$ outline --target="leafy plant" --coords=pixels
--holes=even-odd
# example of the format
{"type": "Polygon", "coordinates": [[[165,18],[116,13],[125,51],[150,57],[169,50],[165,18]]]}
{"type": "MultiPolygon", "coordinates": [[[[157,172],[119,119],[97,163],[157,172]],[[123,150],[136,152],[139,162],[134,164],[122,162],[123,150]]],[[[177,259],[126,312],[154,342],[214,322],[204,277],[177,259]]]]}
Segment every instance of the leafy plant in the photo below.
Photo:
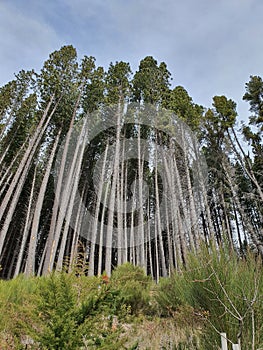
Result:
{"type": "Polygon", "coordinates": [[[188,257],[188,265],[179,273],[174,273],[170,279],[162,281],[158,288],[157,300],[162,314],[169,314],[173,315],[181,305],[189,305],[195,310],[195,314],[203,320],[205,325],[205,330],[203,340],[207,347],[210,344],[217,345],[220,341],[219,332],[227,332],[229,339],[234,343],[241,342],[242,348],[249,349],[262,346],[262,340],[259,338],[262,331],[262,323],[263,307],[262,303],[263,293],[263,277],[262,262],[253,253],[248,252],[245,258],[241,258],[232,251],[225,248],[218,248],[212,245],[208,249],[204,246],[198,254],[190,254],[188,257]]]}
{"type": "Polygon", "coordinates": [[[152,285],[152,281],[151,277],[146,275],[144,271],[141,267],[127,263],[118,267],[114,270],[112,275],[111,280],[112,289],[115,290],[118,295],[118,299],[121,305],[130,306],[132,314],[137,314],[140,312],[150,310],[150,290],[152,285]]]}

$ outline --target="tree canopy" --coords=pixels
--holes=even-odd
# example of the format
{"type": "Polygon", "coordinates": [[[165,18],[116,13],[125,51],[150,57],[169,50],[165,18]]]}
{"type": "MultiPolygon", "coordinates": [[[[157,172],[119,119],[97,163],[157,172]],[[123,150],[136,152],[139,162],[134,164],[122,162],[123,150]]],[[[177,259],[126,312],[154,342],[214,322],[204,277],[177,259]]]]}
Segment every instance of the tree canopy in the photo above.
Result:
{"type": "Polygon", "coordinates": [[[250,76],[243,99],[249,103],[251,115],[247,124],[239,131],[236,103],[225,96],[214,96],[211,109],[196,104],[183,86],[171,86],[172,77],[165,62],[158,63],[151,55],[140,60],[137,72],[133,73],[128,62],[111,62],[108,68],[97,66],[95,56],[85,56],[80,60],[73,45],[67,45],[49,55],[40,72],[21,70],[14,79],[0,88],[0,254],[1,276],[7,279],[22,273],[44,275],[54,269],[71,268],[77,260],[88,265],[90,275],[110,274],[113,267],[128,261],[141,266],[156,279],[169,274],[187,264],[187,251],[197,252],[201,242],[215,242],[218,246],[227,245],[243,257],[249,247],[263,257],[262,207],[263,197],[263,147],[262,142],[263,120],[263,82],[260,76],[250,76]]]}

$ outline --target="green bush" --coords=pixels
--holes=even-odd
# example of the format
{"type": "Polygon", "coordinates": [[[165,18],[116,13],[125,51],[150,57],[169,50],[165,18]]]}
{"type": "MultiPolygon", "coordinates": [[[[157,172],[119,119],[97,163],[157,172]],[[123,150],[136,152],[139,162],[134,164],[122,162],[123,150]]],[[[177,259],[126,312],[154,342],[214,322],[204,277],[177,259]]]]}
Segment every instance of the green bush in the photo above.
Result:
{"type": "Polygon", "coordinates": [[[51,275],[42,279],[41,282],[39,292],[39,298],[37,302],[37,308],[41,322],[42,328],[39,334],[35,338],[37,342],[41,344],[41,348],[53,350],[60,349],[78,349],[81,343],[81,338],[78,329],[78,325],[76,321],[76,314],[75,309],[77,301],[77,297],[71,282],[70,276],[63,273],[58,274],[52,273],[51,275]]]}
{"type": "MultiPolygon", "coordinates": [[[[174,278],[161,278],[157,287],[157,293],[155,294],[155,298],[157,302],[159,314],[162,316],[173,316],[176,311],[184,304],[182,297],[183,292],[180,290],[182,286],[184,281],[181,277],[181,279],[177,275],[177,283],[175,288],[175,283],[174,278]]],[[[188,289],[184,289],[185,292],[188,289]]]]}
{"type": "Polygon", "coordinates": [[[31,301],[33,295],[36,293],[38,280],[37,278],[33,279],[27,277],[23,275],[19,275],[19,276],[9,281],[0,280],[0,350],[8,349],[6,350],[15,349],[21,349],[21,339],[27,334],[29,325],[35,323],[34,312],[34,306],[31,301]]]}
{"type": "Polygon", "coordinates": [[[263,332],[263,276],[262,261],[249,252],[242,259],[232,251],[211,246],[209,248],[203,247],[197,255],[190,254],[187,259],[188,263],[187,267],[182,266],[180,272],[173,273],[171,277],[161,279],[157,286],[141,267],[125,264],[118,267],[113,271],[111,279],[105,276],[97,277],[88,277],[83,274],[61,272],[38,278],[27,278],[21,275],[10,281],[0,281],[0,350],[23,349],[60,349],[125,349],[125,345],[137,348],[146,339],[149,346],[152,340],[148,339],[149,331],[159,334],[159,344],[163,343],[164,348],[208,350],[218,348],[220,344],[219,332],[226,332],[230,340],[235,343],[240,339],[243,350],[263,348],[261,336],[263,332]],[[25,345],[27,337],[33,344],[25,345]],[[172,340],[170,334],[176,334],[172,340]]]}
{"type": "Polygon", "coordinates": [[[263,346],[263,342],[260,338],[262,333],[263,317],[263,277],[262,262],[248,251],[246,258],[242,259],[234,252],[224,248],[219,249],[211,245],[210,248],[203,247],[198,254],[190,254],[188,257],[188,265],[179,273],[174,273],[170,279],[161,282],[158,288],[157,300],[162,313],[164,314],[168,312],[171,314],[177,310],[180,305],[189,305],[194,308],[195,314],[205,321],[205,330],[203,340],[205,345],[204,349],[211,349],[220,344],[219,332],[226,332],[229,339],[234,343],[241,341],[242,349],[251,349],[254,343],[255,348],[259,348],[263,346]]]}
{"type": "MultiPolygon", "coordinates": [[[[78,277],[74,274],[62,273],[53,273],[45,277],[37,278],[26,278],[22,276],[10,281],[0,281],[0,349],[6,350],[27,348],[34,349],[79,349],[83,346],[88,346],[89,349],[121,349],[126,337],[120,337],[122,331],[119,327],[113,330],[112,302],[115,291],[111,291],[109,287],[103,285],[100,278],[82,276],[78,277]],[[30,344],[25,345],[25,339],[29,340],[30,344]]],[[[126,310],[118,309],[118,315],[127,314],[126,310]]]]}
{"type": "Polygon", "coordinates": [[[87,345],[91,350],[94,346],[97,349],[120,349],[124,339],[119,339],[120,332],[117,330],[113,332],[112,327],[113,320],[111,316],[112,308],[112,298],[111,293],[108,288],[102,286],[100,278],[93,278],[85,277],[86,281],[84,281],[84,276],[79,278],[72,274],[60,273],[54,273],[49,276],[42,279],[42,283],[38,305],[38,309],[41,315],[42,330],[36,339],[43,349],[78,349],[82,346],[87,345]],[[79,287],[85,285],[86,289],[80,291],[79,287]]]}
{"type": "Polygon", "coordinates": [[[152,284],[152,280],[150,276],[147,276],[142,268],[138,266],[135,266],[129,263],[125,263],[114,270],[110,279],[111,289],[115,291],[118,295],[118,307],[125,305],[131,308],[131,312],[134,314],[138,314],[143,311],[146,312],[150,310],[150,291],[152,284]]]}

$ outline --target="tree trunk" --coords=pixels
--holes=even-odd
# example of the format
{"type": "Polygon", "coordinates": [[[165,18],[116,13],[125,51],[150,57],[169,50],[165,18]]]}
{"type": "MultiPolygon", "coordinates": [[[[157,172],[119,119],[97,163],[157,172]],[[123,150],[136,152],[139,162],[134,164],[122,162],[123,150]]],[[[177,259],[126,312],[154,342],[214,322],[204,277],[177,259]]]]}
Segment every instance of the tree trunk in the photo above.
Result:
{"type": "Polygon", "coordinates": [[[61,129],[57,135],[46,166],[46,170],[41,184],[35,208],[33,220],[29,245],[26,269],[25,271],[26,275],[31,275],[35,274],[35,263],[36,253],[37,239],[41,212],[44,200],[45,193],[47,188],[48,180],[49,179],[52,166],[57,149],[58,144],[61,133],[61,129]]]}
{"type": "Polygon", "coordinates": [[[109,204],[109,212],[107,228],[106,248],[105,265],[105,270],[108,276],[112,275],[111,274],[112,264],[112,253],[113,231],[113,225],[114,213],[116,194],[116,188],[118,177],[117,175],[119,170],[120,147],[120,142],[121,120],[121,116],[122,110],[121,105],[119,102],[116,118],[117,117],[116,143],[113,169],[112,182],[110,193],[109,204]]]}
{"type": "MultiPolygon", "coordinates": [[[[47,241],[47,249],[43,267],[43,273],[46,274],[52,271],[59,239],[61,233],[61,229],[65,215],[66,199],[68,195],[63,187],[63,177],[65,180],[65,174],[67,157],[69,149],[70,141],[73,130],[73,127],[78,106],[79,104],[80,96],[79,94],[72,116],[68,132],[67,133],[63,150],[60,166],[56,189],[55,194],[55,199],[52,210],[52,215],[50,227],[48,236],[47,241]],[[59,208],[59,204],[64,207],[59,208]]],[[[67,187],[71,181],[70,174],[67,174],[67,187]]],[[[70,172],[74,171],[71,168],[70,172]]]]}
{"type": "Polygon", "coordinates": [[[32,222],[33,214],[32,216],[33,210],[33,204],[35,185],[37,167],[35,167],[34,173],[31,190],[28,206],[26,220],[23,232],[22,241],[20,247],[18,258],[16,263],[16,267],[14,275],[15,278],[20,272],[21,270],[22,259],[25,251],[25,247],[27,242],[31,224],[32,222]]]}
{"type": "Polygon", "coordinates": [[[24,184],[32,161],[35,153],[39,145],[43,135],[52,116],[55,111],[57,104],[55,106],[53,110],[49,116],[45,122],[45,120],[50,107],[53,99],[51,99],[35,132],[19,166],[7,192],[2,202],[0,209],[0,222],[5,213],[9,203],[10,199],[11,199],[11,202],[7,212],[5,218],[1,232],[0,239],[0,253],[1,255],[7,233],[21,192],[24,184]],[[13,195],[12,200],[11,198],[12,194],[13,195]]]}

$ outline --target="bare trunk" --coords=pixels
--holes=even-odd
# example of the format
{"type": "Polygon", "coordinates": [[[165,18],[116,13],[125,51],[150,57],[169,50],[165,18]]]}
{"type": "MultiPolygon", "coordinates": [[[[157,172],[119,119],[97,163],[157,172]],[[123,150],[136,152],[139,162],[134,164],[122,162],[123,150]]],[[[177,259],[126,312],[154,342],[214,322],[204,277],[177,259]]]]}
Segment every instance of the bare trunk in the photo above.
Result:
{"type": "Polygon", "coordinates": [[[114,160],[112,185],[111,186],[109,202],[109,214],[107,228],[106,249],[105,266],[105,270],[108,276],[112,275],[111,274],[112,264],[112,254],[113,232],[113,225],[114,213],[116,194],[116,188],[118,176],[117,176],[119,169],[120,147],[120,142],[121,120],[121,111],[122,113],[120,102],[119,104],[117,114],[117,123],[116,138],[116,142],[115,155],[114,160]]]}
{"type": "MultiPolygon", "coordinates": [[[[99,216],[101,201],[102,200],[103,188],[105,177],[106,165],[108,153],[109,144],[107,144],[105,151],[103,163],[100,175],[99,185],[97,195],[95,212],[94,216],[93,223],[91,230],[91,247],[89,263],[89,270],[88,272],[90,276],[94,276],[95,262],[95,242],[97,241],[97,237],[99,224],[99,216]]],[[[100,241],[102,240],[102,236],[100,234],[100,241]]],[[[103,225],[103,220],[101,223],[102,227],[103,225]]],[[[105,196],[107,197],[107,192],[105,196]]]]}
{"type": "MultiPolygon", "coordinates": [[[[67,178],[68,182],[66,186],[63,190],[62,205],[61,211],[63,215],[61,223],[65,217],[65,224],[63,229],[62,238],[60,246],[57,264],[57,269],[61,271],[63,264],[63,260],[68,234],[70,219],[72,215],[76,194],[78,189],[78,185],[80,177],[81,167],[86,144],[85,140],[86,140],[86,118],[83,124],[82,130],[78,138],[77,144],[68,179],[67,178]]],[[[63,226],[55,228],[59,231],[63,226]]]]}
{"type": "Polygon", "coordinates": [[[24,174],[23,171],[27,164],[30,163],[28,160],[32,161],[31,160],[34,154],[34,152],[38,145],[52,116],[55,111],[56,105],[46,122],[45,120],[52,103],[52,98],[46,108],[37,128],[36,129],[34,134],[31,139],[24,155],[21,161],[7,193],[2,202],[0,209],[0,221],[4,214],[5,210],[14,191],[19,181],[24,174]]]}
{"type": "Polygon", "coordinates": [[[35,153],[39,145],[43,135],[50,120],[57,106],[57,103],[56,105],[46,121],[45,120],[50,107],[52,102],[52,99],[47,107],[39,124],[36,130],[26,151],[7,192],[2,202],[0,209],[0,221],[5,213],[9,203],[10,199],[11,199],[11,202],[7,212],[1,233],[0,238],[0,253],[1,255],[6,236],[21,192],[24,184],[35,153]],[[12,200],[11,198],[12,194],[13,195],[12,200]]]}
{"type": "Polygon", "coordinates": [[[138,234],[139,240],[139,245],[138,249],[140,249],[140,261],[139,263],[144,269],[146,272],[145,260],[144,241],[145,243],[144,228],[144,221],[143,200],[143,167],[144,157],[140,157],[143,153],[141,147],[141,128],[139,123],[138,128],[138,167],[139,189],[139,223],[138,221],[139,230],[138,234]]]}
{"type": "Polygon", "coordinates": [[[33,275],[35,272],[35,264],[36,252],[37,238],[39,227],[40,217],[43,204],[44,200],[44,197],[50,175],[51,170],[58,144],[61,132],[60,130],[55,140],[49,159],[47,164],[46,169],[40,188],[35,208],[33,220],[31,231],[30,241],[28,251],[27,264],[25,273],[28,275],[33,275]]]}
{"type": "Polygon", "coordinates": [[[232,128],[232,131],[236,142],[243,156],[243,160],[241,157],[230,135],[230,133],[228,133],[229,139],[234,150],[239,160],[241,165],[252,182],[255,186],[257,190],[261,200],[262,203],[263,201],[263,193],[261,188],[254,174],[251,163],[250,162],[247,158],[243,149],[236,135],[234,128],[232,128]]]}
{"type": "MultiPolygon", "coordinates": [[[[72,242],[70,254],[69,271],[70,273],[74,269],[78,253],[78,244],[80,233],[82,223],[82,219],[84,214],[83,205],[82,201],[79,201],[78,206],[75,223],[73,228],[74,232],[72,242]]],[[[81,197],[82,199],[85,191],[85,190],[85,185],[83,191],[82,189],[81,197]]]]}
{"type": "MultiPolygon", "coordinates": [[[[24,150],[28,141],[28,139],[27,139],[19,150],[18,152],[6,170],[1,171],[0,186],[1,187],[0,196],[8,187],[11,182],[11,180],[14,175],[13,171],[12,170],[15,164],[15,163],[20,155],[24,150]]],[[[2,160],[1,162],[0,160],[0,166],[9,148],[8,146],[7,148],[3,155],[2,160]]]]}
{"type": "Polygon", "coordinates": [[[157,231],[157,235],[159,240],[159,244],[160,256],[159,254],[161,269],[162,267],[162,271],[161,275],[165,277],[167,276],[167,271],[165,261],[165,257],[163,244],[162,231],[162,226],[160,210],[160,203],[159,196],[160,194],[158,184],[158,162],[157,149],[155,152],[155,196],[156,202],[155,213],[156,223],[155,223],[157,231]]]}
{"type": "MultiPolygon", "coordinates": [[[[234,199],[236,203],[237,208],[243,220],[244,225],[247,230],[252,241],[255,245],[258,250],[258,251],[263,258],[263,245],[261,241],[258,238],[253,227],[250,222],[250,221],[241,205],[238,195],[236,187],[238,186],[232,182],[233,174],[231,174],[231,169],[227,169],[225,164],[224,163],[224,167],[228,182],[230,186],[233,196],[234,199]]],[[[263,235],[263,231],[262,228],[260,234],[263,235]]]]}
{"type": "MultiPolygon", "coordinates": [[[[47,250],[44,262],[43,270],[44,274],[50,273],[53,268],[54,261],[58,243],[61,232],[61,228],[63,223],[64,215],[65,214],[62,208],[58,208],[60,203],[63,207],[64,210],[66,205],[65,201],[67,194],[64,187],[64,191],[62,191],[63,187],[62,181],[65,176],[66,164],[69,148],[71,136],[73,131],[73,127],[78,106],[79,104],[80,96],[79,94],[72,116],[68,132],[66,137],[61,160],[55,196],[56,200],[54,202],[52,210],[52,216],[51,221],[50,228],[47,241],[47,250]]],[[[70,174],[68,174],[67,185],[70,180],[70,174]]]]}
{"type": "Polygon", "coordinates": [[[14,276],[15,277],[20,273],[21,269],[22,259],[25,251],[25,247],[28,239],[30,228],[30,226],[32,222],[33,202],[35,186],[37,167],[35,167],[34,173],[31,190],[28,206],[26,220],[23,232],[22,242],[21,243],[15,271],[14,276]]]}

